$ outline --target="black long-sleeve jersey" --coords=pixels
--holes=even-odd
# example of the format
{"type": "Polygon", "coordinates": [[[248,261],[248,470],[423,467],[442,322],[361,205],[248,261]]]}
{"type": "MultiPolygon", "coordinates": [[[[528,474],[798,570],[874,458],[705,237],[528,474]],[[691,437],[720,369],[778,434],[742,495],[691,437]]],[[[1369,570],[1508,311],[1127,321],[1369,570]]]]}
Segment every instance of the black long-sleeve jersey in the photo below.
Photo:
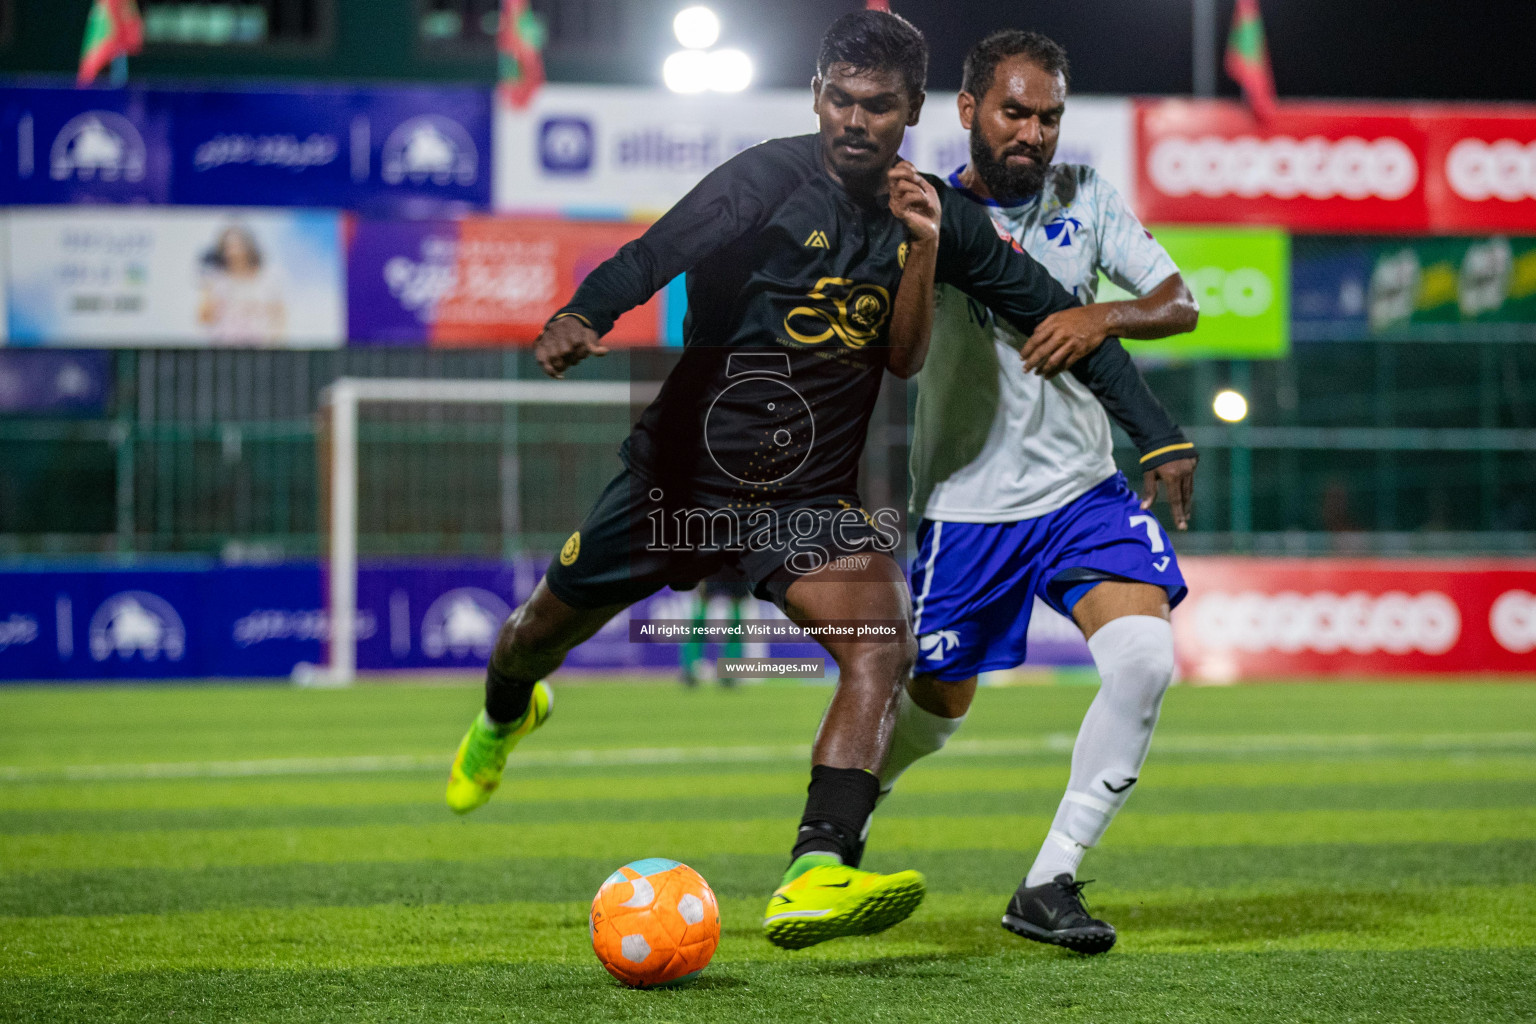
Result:
{"type": "MultiPolygon", "coordinates": [[[[771,140],[745,151],[714,170],[645,233],[591,272],[557,316],[577,316],[602,335],[619,316],[686,271],[685,351],[620,451],[629,469],[643,479],[665,484],[669,495],[719,507],[790,503],[855,493],[857,466],[886,363],[889,322],[907,251],[907,230],[882,201],[859,202],[824,170],[818,135],[771,140]]],[[[965,291],[1028,334],[1049,313],[1080,304],[973,203],[965,201],[939,178],[928,177],[940,194],[942,215],[936,279],[965,291]]],[[[1148,388],[1117,339],[1110,339],[1072,368],[1145,454],[1175,445],[1187,457],[1186,439],[1148,388]]]]}

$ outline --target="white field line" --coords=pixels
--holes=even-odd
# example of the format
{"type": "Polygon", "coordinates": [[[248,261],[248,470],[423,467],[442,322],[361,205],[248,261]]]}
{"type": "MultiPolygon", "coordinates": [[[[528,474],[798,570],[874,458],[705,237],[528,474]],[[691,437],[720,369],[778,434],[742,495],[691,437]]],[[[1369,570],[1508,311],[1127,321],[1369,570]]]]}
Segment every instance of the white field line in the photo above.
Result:
{"type": "MultiPolygon", "coordinates": [[[[88,765],[60,767],[0,766],[0,782],[65,781],[99,781],[389,773],[444,768],[449,761],[447,754],[295,758],[88,765]]],[[[1474,752],[1493,750],[1536,750],[1536,732],[1497,733],[1389,734],[1304,734],[1169,736],[1154,740],[1154,750],[1165,753],[1232,755],[1277,753],[1474,752]]],[[[518,764],[531,767],[627,766],[726,763],[765,763],[809,758],[808,745],[739,745],[694,747],[643,747],[533,751],[516,754],[518,764]]],[[[945,757],[997,756],[1070,752],[1075,738],[1067,733],[1056,733],[1040,737],[997,740],[959,740],[947,744],[945,757]]]]}

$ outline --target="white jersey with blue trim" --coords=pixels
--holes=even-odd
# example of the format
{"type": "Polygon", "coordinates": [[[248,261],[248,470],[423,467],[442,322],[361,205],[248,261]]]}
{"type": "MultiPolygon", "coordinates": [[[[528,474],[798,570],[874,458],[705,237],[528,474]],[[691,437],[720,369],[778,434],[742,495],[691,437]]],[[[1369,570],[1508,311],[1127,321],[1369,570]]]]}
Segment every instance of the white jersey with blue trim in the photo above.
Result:
{"type": "MultiPolygon", "coordinates": [[[[931,520],[980,523],[1017,521],[1045,515],[1072,501],[1115,473],[1109,418],[1090,391],[1068,372],[1048,380],[1024,372],[1019,352],[1027,337],[960,290],[941,284],[936,289],[934,332],[925,366],[920,375],[911,465],[913,512],[931,520]]],[[[970,201],[985,204],[999,230],[1011,236],[1057,280],[1085,304],[1094,301],[1100,272],[1132,294],[1145,295],[1179,270],[1139,221],[1117,191],[1086,165],[1054,165],[1041,192],[1020,206],[1002,206],[962,188],[958,171],[948,179],[970,201]]]]}

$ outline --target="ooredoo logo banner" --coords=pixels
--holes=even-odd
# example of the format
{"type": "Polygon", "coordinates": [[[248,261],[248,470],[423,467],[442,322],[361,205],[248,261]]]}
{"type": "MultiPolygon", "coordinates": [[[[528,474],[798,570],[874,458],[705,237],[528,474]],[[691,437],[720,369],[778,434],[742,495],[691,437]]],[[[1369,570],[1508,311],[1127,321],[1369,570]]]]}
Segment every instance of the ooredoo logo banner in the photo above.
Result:
{"type": "Polygon", "coordinates": [[[1426,187],[1427,141],[1423,130],[1400,109],[1363,106],[1285,105],[1273,120],[1262,125],[1240,104],[1212,101],[1161,101],[1140,103],[1137,110],[1138,196],[1143,218],[1156,222],[1213,223],[1256,223],[1325,230],[1417,230],[1427,224],[1426,187]]]}
{"type": "Polygon", "coordinates": [[[1182,564],[1191,595],[1173,617],[1180,661],[1188,677],[1210,682],[1315,675],[1393,675],[1405,673],[1531,673],[1536,664],[1536,561],[1190,558],[1182,564]]]}
{"type": "Polygon", "coordinates": [[[1148,101],[1136,105],[1138,202],[1145,220],[1168,223],[1257,223],[1311,230],[1346,231],[1520,232],[1536,230],[1536,106],[1285,104],[1271,122],[1260,124],[1241,104],[1222,101],[1148,101]]]}
{"type": "Polygon", "coordinates": [[[1473,117],[1465,111],[1437,111],[1419,118],[1426,128],[1431,172],[1427,185],[1431,224],[1437,230],[1476,231],[1536,231],[1536,107],[1519,107],[1473,117]]]}

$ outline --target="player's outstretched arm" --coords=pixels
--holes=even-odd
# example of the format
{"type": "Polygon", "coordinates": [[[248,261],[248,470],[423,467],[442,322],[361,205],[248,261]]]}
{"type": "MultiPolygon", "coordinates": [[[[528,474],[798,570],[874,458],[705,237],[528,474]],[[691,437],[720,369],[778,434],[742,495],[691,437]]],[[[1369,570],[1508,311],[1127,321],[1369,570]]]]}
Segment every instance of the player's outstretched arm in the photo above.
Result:
{"type": "Polygon", "coordinates": [[[1194,330],[1198,317],[1198,306],[1180,275],[1175,273],[1158,284],[1151,292],[1137,299],[1096,303],[1051,314],[1038,325],[1021,350],[1025,370],[1050,378],[1088,354],[1108,337],[1156,339],[1194,330]]]}
{"type": "Polygon", "coordinates": [[[1166,487],[1175,526],[1180,530],[1187,529],[1192,503],[1193,474],[1198,457],[1195,448],[1156,397],[1118,339],[1109,337],[1087,357],[1072,365],[1070,370],[1098,399],[1110,416],[1124,429],[1138,449],[1143,475],[1142,508],[1150,508],[1157,495],[1159,484],[1166,487]]]}
{"type": "Polygon", "coordinates": [[[941,208],[936,190],[906,161],[899,161],[888,174],[890,210],[908,229],[908,240],[901,281],[895,300],[888,341],[888,368],[898,377],[906,379],[916,374],[926,361],[933,325],[935,272],[939,248],[941,208]]]}
{"type": "Polygon", "coordinates": [[[755,227],[786,185],[796,180],[786,170],[784,153],[771,142],[742,152],[711,172],[640,237],[628,243],[588,274],[569,303],[554,314],[536,343],[540,364],[549,375],[556,377],[588,355],[602,355],[605,351],[598,341],[622,314],[648,300],[655,292],[723,246],[755,227]]]}

